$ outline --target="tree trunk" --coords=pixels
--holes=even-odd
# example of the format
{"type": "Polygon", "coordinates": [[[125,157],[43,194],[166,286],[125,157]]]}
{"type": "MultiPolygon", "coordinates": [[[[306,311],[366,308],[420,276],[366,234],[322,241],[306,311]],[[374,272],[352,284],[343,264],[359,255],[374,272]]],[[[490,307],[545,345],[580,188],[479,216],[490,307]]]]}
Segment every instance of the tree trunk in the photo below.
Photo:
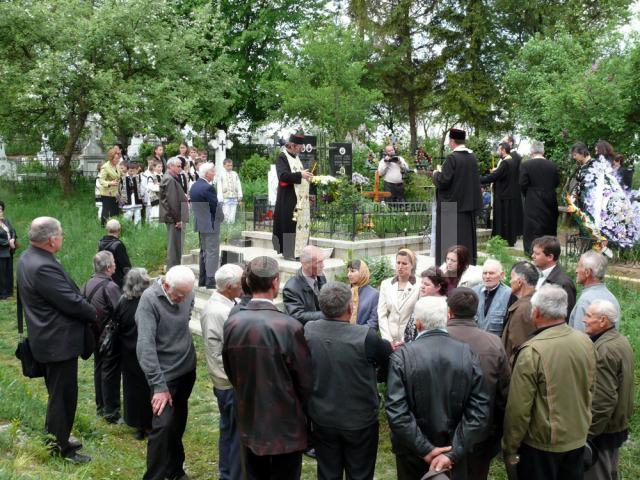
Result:
{"type": "Polygon", "coordinates": [[[417,149],[417,112],[415,96],[412,91],[408,96],[408,110],[410,133],[410,150],[412,155],[417,149]]]}
{"type": "Polygon", "coordinates": [[[63,154],[58,166],[58,175],[60,186],[65,197],[70,196],[73,192],[73,186],[71,180],[71,160],[75,146],[83,130],[88,114],[88,112],[77,115],[73,115],[69,121],[69,135],[64,147],[63,154]]]}

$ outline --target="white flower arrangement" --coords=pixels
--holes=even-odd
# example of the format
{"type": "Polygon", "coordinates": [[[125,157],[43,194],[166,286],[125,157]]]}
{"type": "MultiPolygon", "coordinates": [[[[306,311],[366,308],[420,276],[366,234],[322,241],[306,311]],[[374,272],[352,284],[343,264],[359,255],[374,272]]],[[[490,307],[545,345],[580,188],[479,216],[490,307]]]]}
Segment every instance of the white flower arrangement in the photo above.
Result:
{"type": "Polygon", "coordinates": [[[317,175],[312,178],[312,183],[322,185],[328,185],[337,181],[338,181],[335,177],[328,175],[317,175]]]}

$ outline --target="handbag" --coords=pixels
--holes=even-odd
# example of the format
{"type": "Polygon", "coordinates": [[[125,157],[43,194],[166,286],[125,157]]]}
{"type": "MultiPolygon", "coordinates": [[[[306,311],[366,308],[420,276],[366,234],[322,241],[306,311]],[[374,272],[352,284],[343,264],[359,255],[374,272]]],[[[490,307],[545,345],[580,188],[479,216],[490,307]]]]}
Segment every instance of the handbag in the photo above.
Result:
{"type": "Polygon", "coordinates": [[[36,378],[43,377],[45,373],[45,368],[43,364],[37,361],[34,357],[27,337],[23,337],[23,313],[22,304],[20,298],[19,290],[17,287],[17,317],[19,340],[15,354],[21,363],[23,375],[29,378],[36,378]]]}
{"type": "Polygon", "coordinates": [[[113,352],[115,345],[117,337],[118,331],[118,324],[113,320],[109,320],[106,324],[103,331],[99,348],[99,353],[102,355],[113,352]]]}

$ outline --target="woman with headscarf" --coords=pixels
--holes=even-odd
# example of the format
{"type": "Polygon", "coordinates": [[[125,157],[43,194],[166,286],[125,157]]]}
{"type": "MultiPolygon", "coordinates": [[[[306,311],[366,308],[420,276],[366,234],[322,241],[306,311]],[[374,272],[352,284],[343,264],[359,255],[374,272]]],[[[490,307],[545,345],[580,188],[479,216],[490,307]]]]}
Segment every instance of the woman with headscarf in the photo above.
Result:
{"type": "Polygon", "coordinates": [[[353,311],[350,321],[353,324],[366,325],[376,330],[378,329],[378,318],[377,311],[379,292],[369,284],[370,274],[369,268],[365,262],[361,260],[353,260],[347,265],[348,271],[347,276],[352,289],[353,311]]]}
{"type": "Polygon", "coordinates": [[[395,276],[384,280],[380,286],[380,292],[378,304],[378,321],[380,333],[382,338],[392,343],[394,349],[404,343],[404,332],[412,314],[419,294],[420,287],[416,280],[415,274],[417,258],[414,252],[409,249],[404,248],[399,250],[396,256],[395,276]]]}
{"type": "Polygon", "coordinates": [[[137,326],[135,322],[135,315],[141,295],[152,282],[144,268],[132,268],[125,276],[122,296],[114,311],[114,318],[117,324],[120,344],[123,385],[124,418],[126,424],[136,429],[135,438],[141,441],[151,429],[152,413],[150,401],[150,390],[146,378],[139,365],[136,353],[137,337],[137,326]]]}

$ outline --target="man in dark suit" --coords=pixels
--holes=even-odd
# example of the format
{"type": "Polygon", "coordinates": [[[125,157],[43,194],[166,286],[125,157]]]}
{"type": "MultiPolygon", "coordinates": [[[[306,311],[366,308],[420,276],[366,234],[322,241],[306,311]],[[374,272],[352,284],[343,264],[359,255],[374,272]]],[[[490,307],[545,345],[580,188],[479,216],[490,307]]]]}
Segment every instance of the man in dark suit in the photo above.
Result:
{"type": "Polygon", "coordinates": [[[213,163],[204,163],[200,166],[198,179],[190,188],[190,198],[195,221],[194,230],[199,233],[200,253],[199,286],[205,286],[212,289],[216,287],[215,282],[215,273],[218,269],[219,259],[219,242],[221,214],[218,210],[218,202],[216,193],[212,184],[215,174],[215,167],[213,163]]]}
{"type": "Polygon", "coordinates": [[[464,146],[466,134],[463,130],[451,129],[449,133],[449,143],[452,153],[447,157],[442,165],[442,169],[433,173],[433,182],[437,190],[436,233],[436,265],[440,265],[444,260],[446,250],[453,245],[464,245],[468,250],[471,256],[471,263],[475,265],[477,260],[476,214],[482,209],[482,199],[477,162],[473,152],[464,146]]]}
{"type": "Polygon", "coordinates": [[[184,241],[184,229],[188,219],[188,199],[180,183],[181,159],[174,157],[167,161],[167,171],[162,178],[160,185],[159,196],[159,221],[163,223],[167,224],[168,240],[167,245],[167,261],[166,266],[168,271],[171,267],[181,264],[182,249],[184,241]]]}
{"type": "Polygon", "coordinates": [[[309,349],[305,340],[303,325],[291,317],[280,312],[273,303],[279,292],[279,280],[278,263],[271,257],[256,257],[247,266],[247,282],[253,296],[247,306],[230,316],[224,325],[222,354],[225,371],[235,390],[240,441],[245,450],[249,476],[258,479],[300,479],[303,452],[307,446],[307,423],[305,404],[311,393],[313,384],[311,359],[309,349]]]}
{"type": "Polygon", "coordinates": [[[286,313],[297,319],[303,324],[309,321],[322,319],[324,316],[320,310],[318,298],[320,290],[326,283],[326,279],[323,273],[324,252],[316,246],[308,245],[302,250],[300,255],[301,267],[286,283],[283,290],[283,302],[286,313]]]}
{"type": "Polygon", "coordinates": [[[49,397],[45,427],[46,431],[55,438],[54,452],[73,462],[84,463],[91,460],[90,456],[78,453],[82,444],[69,438],[74,421],[77,404],[78,388],[78,358],[85,350],[85,327],[96,320],[96,309],[84,299],[77,286],[53,256],[62,247],[63,233],[59,220],[49,217],[38,217],[32,221],[28,235],[31,246],[20,256],[17,271],[19,299],[23,306],[29,341],[35,359],[44,365],[45,371],[44,377],[49,397]]]}
{"type": "Polygon", "coordinates": [[[116,268],[115,272],[112,276],[112,280],[117,284],[119,288],[123,288],[124,277],[131,268],[131,263],[125,245],[119,237],[121,232],[121,226],[118,220],[112,218],[107,221],[106,226],[107,235],[103,236],[98,245],[98,251],[108,251],[113,254],[115,261],[116,268]]]}
{"type": "Polygon", "coordinates": [[[566,292],[568,296],[568,308],[565,320],[567,323],[576,302],[576,287],[574,283],[564,271],[558,262],[561,251],[561,246],[557,237],[551,236],[543,236],[534,240],[532,244],[532,260],[534,264],[540,271],[540,277],[535,288],[538,289],[545,284],[553,284],[561,286],[566,292]]]}
{"type": "Polygon", "coordinates": [[[523,242],[525,254],[531,255],[531,244],[534,239],[546,235],[557,236],[558,206],[556,192],[560,182],[558,167],[551,161],[544,157],[544,146],[542,142],[534,141],[531,146],[530,159],[521,165],[519,179],[519,183],[525,204],[523,219],[523,242]]]}

